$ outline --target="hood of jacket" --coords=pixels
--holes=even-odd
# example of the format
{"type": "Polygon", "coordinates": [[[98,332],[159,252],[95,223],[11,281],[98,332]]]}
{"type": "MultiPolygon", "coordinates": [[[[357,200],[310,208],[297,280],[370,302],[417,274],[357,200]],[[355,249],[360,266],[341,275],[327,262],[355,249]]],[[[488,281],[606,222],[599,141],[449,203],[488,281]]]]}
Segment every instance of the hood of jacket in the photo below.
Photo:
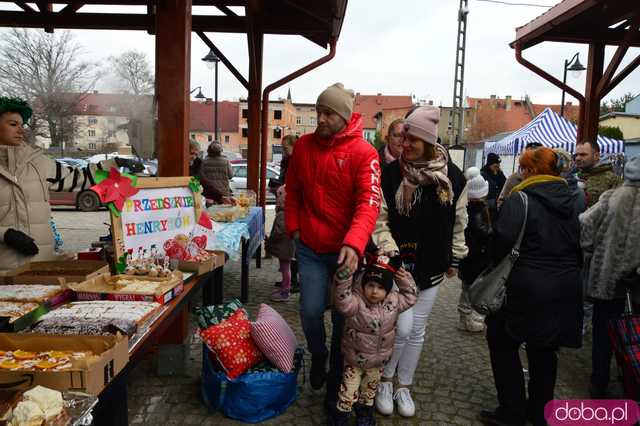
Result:
{"type": "Polygon", "coordinates": [[[584,170],[578,171],[578,176],[582,177],[587,176],[591,176],[600,174],[608,172],[613,172],[613,168],[611,163],[608,159],[604,159],[594,166],[584,170]]]}
{"type": "Polygon", "coordinates": [[[525,187],[523,190],[526,194],[535,198],[547,208],[561,217],[566,218],[572,216],[574,209],[574,196],[566,181],[557,180],[559,181],[552,181],[536,183],[525,187]]]}
{"type": "Polygon", "coordinates": [[[363,131],[363,120],[361,114],[357,113],[353,113],[350,120],[342,131],[336,134],[331,139],[322,139],[316,136],[314,138],[317,143],[322,146],[331,147],[339,145],[350,140],[354,137],[362,137],[363,131]]]}

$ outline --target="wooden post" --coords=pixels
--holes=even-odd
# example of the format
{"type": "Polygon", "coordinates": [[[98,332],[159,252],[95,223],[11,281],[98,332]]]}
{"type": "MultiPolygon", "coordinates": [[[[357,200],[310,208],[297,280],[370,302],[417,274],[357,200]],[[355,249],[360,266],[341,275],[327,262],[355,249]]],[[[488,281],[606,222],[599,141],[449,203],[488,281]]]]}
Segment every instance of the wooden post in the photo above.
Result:
{"type": "Polygon", "coordinates": [[[188,176],[188,137],[190,120],[189,115],[191,25],[192,21],[191,14],[192,4],[191,0],[165,0],[157,2],[156,20],[156,94],[158,105],[157,145],[158,163],[158,176],[188,176]]]}
{"type": "Polygon", "coordinates": [[[261,130],[260,127],[261,95],[262,87],[262,58],[263,34],[254,34],[255,39],[255,58],[250,57],[250,71],[248,98],[248,152],[247,161],[248,165],[247,188],[253,190],[258,194],[259,190],[260,141],[261,130]]]}
{"type": "Polygon", "coordinates": [[[600,98],[598,92],[598,84],[603,75],[605,46],[604,43],[589,44],[589,49],[587,71],[584,108],[578,126],[577,142],[596,142],[598,134],[598,130],[600,106],[600,98]]]}

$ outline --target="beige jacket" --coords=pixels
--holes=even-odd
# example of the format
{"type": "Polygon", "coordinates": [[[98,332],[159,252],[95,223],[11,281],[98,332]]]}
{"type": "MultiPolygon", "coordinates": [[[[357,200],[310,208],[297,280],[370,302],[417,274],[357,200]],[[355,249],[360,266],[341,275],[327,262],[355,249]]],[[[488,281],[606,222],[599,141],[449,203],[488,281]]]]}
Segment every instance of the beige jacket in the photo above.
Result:
{"type": "MultiPolygon", "coordinates": [[[[51,211],[49,203],[49,188],[66,192],[74,187],[88,187],[93,180],[92,176],[96,166],[92,166],[89,170],[75,169],[71,167],[64,167],[46,155],[42,149],[24,144],[19,146],[0,146],[0,271],[11,269],[30,261],[48,260],[54,258],[54,242],[53,235],[49,222],[51,211]],[[38,255],[32,257],[23,255],[5,245],[3,240],[4,234],[8,228],[14,228],[32,237],[39,249],[38,255]]],[[[115,165],[113,161],[101,163],[101,167],[115,165]]]]}

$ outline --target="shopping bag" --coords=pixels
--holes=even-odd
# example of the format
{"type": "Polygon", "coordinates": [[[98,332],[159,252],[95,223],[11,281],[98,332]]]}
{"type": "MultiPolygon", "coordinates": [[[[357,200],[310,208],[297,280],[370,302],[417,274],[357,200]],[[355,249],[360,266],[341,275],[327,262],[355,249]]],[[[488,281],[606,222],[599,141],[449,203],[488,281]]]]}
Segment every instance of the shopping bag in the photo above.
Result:
{"type": "Polygon", "coordinates": [[[612,343],[613,350],[615,354],[618,366],[621,368],[623,376],[623,384],[626,397],[635,401],[640,400],[640,314],[634,313],[632,304],[630,291],[627,288],[625,313],[621,317],[611,320],[608,325],[608,330],[612,343]]]}

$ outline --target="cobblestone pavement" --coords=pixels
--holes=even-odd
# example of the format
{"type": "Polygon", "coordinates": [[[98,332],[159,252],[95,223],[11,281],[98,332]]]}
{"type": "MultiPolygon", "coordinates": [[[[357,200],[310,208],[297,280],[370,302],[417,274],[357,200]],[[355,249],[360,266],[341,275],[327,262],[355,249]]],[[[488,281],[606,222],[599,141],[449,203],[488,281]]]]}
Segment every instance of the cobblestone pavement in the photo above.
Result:
{"type": "MultiPolygon", "coordinates": [[[[456,308],[460,289],[458,280],[452,280],[441,285],[436,303],[427,329],[427,341],[416,375],[413,393],[417,408],[415,418],[409,418],[376,416],[380,425],[443,425],[447,424],[478,425],[477,414],[480,409],[497,405],[485,339],[482,335],[463,333],[456,329],[458,314],[456,308]]],[[[179,377],[160,377],[155,374],[151,359],[142,361],[134,371],[129,381],[129,419],[132,424],[157,425],[210,425],[240,424],[219,414],[208,414],[200,400],[199,392],[201,363],[201,344],[196,337],[190,340],[190,353],[187,364],[186,375],[179,377]]],[[[556,398],[585,398],[590,368],[590,340],[586,339],[581,350],[561,349],[556,398]]],[[[325,419],[322,407],[323,392],[314,391],[307,382],[300,390],[298,399],[283,415],[264,423],[276,425],[323,424],[325,419]]],[[[259,304],[268,300],[273,283],[279,279],[276,259],[265,259],[259,271],[253,263],[250,273],[250,302],[247,306],[252,318],[259,304]]],[[[73,217],[80,213],[53,213],[64,238],[71,242],[78,238],[74,226],[85,229],[78,232],[85,237],[102,226],[87,226],[73,217]]],[[[294,295],[288,302],[272,304],[293,327],[299,342],[304,342],[298,315],[298,295],[294,295]]],[[[240,269],[238,263],[230,263],[225,269],[225,298],[239,297],[240,269]]],[[[99,224],[106,220],[106,213],[100,212],[86,219],[99,224]]],[[[327,330],[329,322],[327,314],[327,330]]]]}

